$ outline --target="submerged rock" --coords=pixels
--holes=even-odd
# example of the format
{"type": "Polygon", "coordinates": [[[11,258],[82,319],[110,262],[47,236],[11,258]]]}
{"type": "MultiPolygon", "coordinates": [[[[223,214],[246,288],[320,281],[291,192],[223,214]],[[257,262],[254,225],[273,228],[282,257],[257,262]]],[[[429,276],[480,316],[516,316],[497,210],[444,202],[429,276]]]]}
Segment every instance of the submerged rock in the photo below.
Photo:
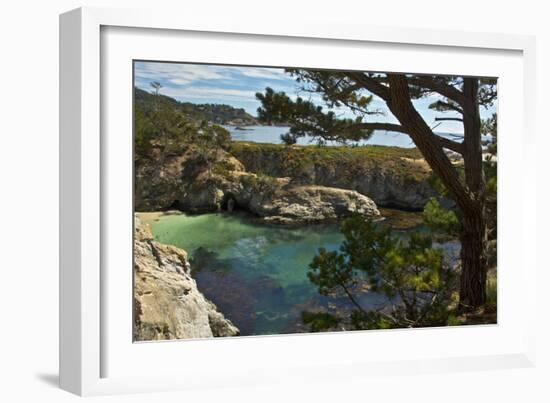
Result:
{"type": "Polygon", "coordinates": [[[195,281],[191,276],[186,252],[171,245],[165,245],[154,241],[149,229],[136,217],[135,222],[134,257],[134,340],[139,341],[230,336],[239,335],[239,330],[217,310],[216,306],[203,295],[198,289],[195,281]]]}

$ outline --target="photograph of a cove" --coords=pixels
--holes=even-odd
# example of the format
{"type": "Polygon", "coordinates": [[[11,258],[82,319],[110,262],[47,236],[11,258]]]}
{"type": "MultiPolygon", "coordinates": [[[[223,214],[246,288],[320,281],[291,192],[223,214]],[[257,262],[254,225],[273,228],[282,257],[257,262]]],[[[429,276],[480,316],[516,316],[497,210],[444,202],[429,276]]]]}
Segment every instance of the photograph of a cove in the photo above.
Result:
{"type": "Polygon", "coordinates": [[[134,60],[133,65],[133,145],[134,198],[133,342],[162,340],[497,324],[497,78],[405,73],[201,64],[134,60]]]}

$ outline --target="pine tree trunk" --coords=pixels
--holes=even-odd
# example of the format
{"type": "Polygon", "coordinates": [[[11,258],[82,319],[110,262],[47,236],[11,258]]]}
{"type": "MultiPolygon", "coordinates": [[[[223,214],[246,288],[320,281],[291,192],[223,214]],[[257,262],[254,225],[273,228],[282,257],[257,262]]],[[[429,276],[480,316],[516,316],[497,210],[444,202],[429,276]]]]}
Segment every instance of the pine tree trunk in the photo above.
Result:
{"type": "Polygon", "coordinates": [[[470,311],[475,308],[483,305],[486,301],[486,278],[487,272],[485,247],[486,249],[486,224],[482,206],[465,212],[462,219],[463,231],[461,235],[461,257],[460,298],[459,309],[463,312],[470,311]]]}
{"type": "Polygon", "coordinates": [[[478,80],[473,78],[464,78],[464,138],[462,154],[464,158],[465,184],[459,177],[458,172],[443,151],[434,134],[412,104],[406,77],[402,75],[389,75],[389,93],[388,106],[406,130],[433,170],[445,185],[461,211],[463,228],[461,239],[462,246],[461,255],[460,299],[459,306],[461,311],[471,310],[484,304],[486,300],[486,224],[484,215],[485,201],[485,187],[483,171],[479,108],[477,100],[478,80]]]}
{"type": "Polygon", "coordinates": [[[474,198],[466,207],[462,209],[462,221],[463,231],[461,235],[461,241],[462,245],[461,254],[462,271],[460,283],[460,298],[459,307],[461,311],[469,311],[486,303],[486,264],[487,228],[485,214],[485,183],[483,169],[479,107],[477,99],[479,80],[474,78],[464,78],[464,85],[464,156],[465,181],[469,192],[474,198]]]}

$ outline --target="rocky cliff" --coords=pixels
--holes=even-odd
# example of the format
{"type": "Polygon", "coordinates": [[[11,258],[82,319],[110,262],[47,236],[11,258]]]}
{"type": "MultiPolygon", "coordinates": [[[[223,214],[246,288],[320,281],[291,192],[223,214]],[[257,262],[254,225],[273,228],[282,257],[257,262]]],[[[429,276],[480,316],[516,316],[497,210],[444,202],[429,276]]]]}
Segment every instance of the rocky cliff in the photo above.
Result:
{"type": "Polygon", "coordinates": [[[334,147],[298,146],[286,147],[281,145],[234,142],[230,151],[244,166],[247,171],[280,177],[292,177],[294,182],[306,185],[319,185],[356,191],[370,198],[380,207],[390,207],[413,210],[421,210],[430,198],[437,195],[428,180],[432,171],[416,149],[406,149],[394,147],[371,146],[367,147],[334,147]]]}
{"type": "Polygon", "coordinates": [[[216,162],[207,166],[194,152],[190,150],[181,156],[168,159],[160,164],[153,162],[140,165],[136,171],[136,209],[146,211],[174,208],[195,213],[224,210],[242,209],[250,212],[270,223],[283,224],[293,224],[319,222],[347,217],[355,212],[372,217],[381,216],[375,203],[368,197],[354,190],[310,184],[301,184],[288,177],[277,177],[247,172],[242,164],[227,152],[219,151],[216,162]]]}
{"type": "Polygon", "coordinates": [[[161,244],[154,241],[149,229],[136,216],[135,223],[134,252],[134,341],[141,341],[192,338],[201,338],[239,335],[239,330],[217,310],[216,306],[203,295],[197,288],[196,282],[191,276],[186,252],[173,246],[161,244]]]}

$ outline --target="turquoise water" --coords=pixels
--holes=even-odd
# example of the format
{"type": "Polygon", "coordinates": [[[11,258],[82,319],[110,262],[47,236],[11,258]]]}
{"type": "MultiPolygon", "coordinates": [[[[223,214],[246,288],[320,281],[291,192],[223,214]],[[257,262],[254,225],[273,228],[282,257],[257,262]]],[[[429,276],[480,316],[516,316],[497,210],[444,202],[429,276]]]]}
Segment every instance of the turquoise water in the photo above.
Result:
{"type": "MultiPolygon", "coordinates": [[[[307,278],[308,266],[320,246],[335,251],[344,239],[336,225],[311,225],[294,228],[261,224],[248,215],[242,214],[229,215],[220,213],[190,216],[186,215],[166,215],[151,223],[153,234],[158,241],[180,247],[189,253],[193,275],[201,291],[218,306],[220,310],[239,327],[242,335],[276,334],[306,331],[301,322],[301,312],[305,310],[335,308],[350,309],[349,302],[343,297],[330,298],[319,295],[317,289],[307,278]]],[[[364,292],[359,299],[365,307],[377,308],[386,302],[382,296],[372,292],[364,292]]]]}
{"type": "Polygon", "coordinates": [[[157,240],[163,243],[170,243],[182,248],[190,253],[192,259],[205,259],[208,252],[215,253],[217,259],[227,265],[227,269],[237,272],[248,280],[264,276],[269,276],[285,288],[303,284],[304,280],[302,267],[306,268],[320,245],[324,245],[328,249],[337,250],[343,238],[336,225],[314,225],[292,228],[259,224],[241,214],[231,215],[220,213],[215,214],[164,216],[152,224],[152,228],[157,240]]]}

